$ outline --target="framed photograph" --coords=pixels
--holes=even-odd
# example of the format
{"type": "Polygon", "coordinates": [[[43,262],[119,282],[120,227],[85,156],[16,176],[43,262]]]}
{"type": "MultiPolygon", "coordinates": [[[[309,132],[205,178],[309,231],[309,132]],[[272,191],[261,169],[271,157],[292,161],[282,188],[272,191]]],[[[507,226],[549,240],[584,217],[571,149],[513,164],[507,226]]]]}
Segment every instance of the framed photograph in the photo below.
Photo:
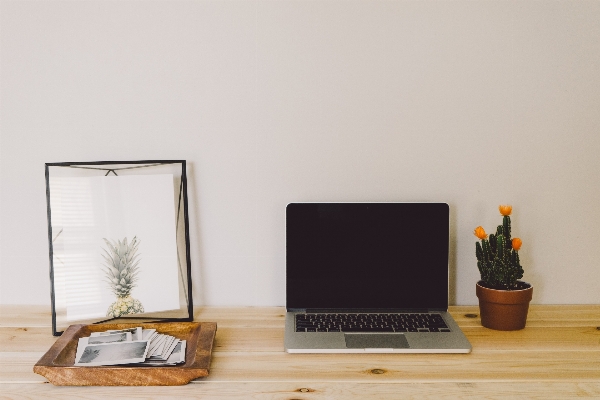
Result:
{"type": "Polygon", "coordinates": [[[186,172],[186,162],[182,160],[150,161],[46,163],[46,179],[53,335],[58,336],[70,325],[135,319],[141,322],[160,321],[193,321],[193,315],[186,172]]]}

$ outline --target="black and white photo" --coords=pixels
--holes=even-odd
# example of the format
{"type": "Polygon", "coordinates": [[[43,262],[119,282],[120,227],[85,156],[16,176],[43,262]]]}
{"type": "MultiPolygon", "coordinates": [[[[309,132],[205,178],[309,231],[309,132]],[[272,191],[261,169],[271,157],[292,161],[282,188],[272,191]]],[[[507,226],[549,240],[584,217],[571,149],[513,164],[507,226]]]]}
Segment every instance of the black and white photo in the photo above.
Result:
{"type": "Polygon", "coordinates": [[[140,363],[145,361],[148,346],[148,342],[142,341],[131,342],[113,343],[106,344],[90,345],[85,346],[76,359],[75,366],[91,366],[112,365],[140,363]]]}

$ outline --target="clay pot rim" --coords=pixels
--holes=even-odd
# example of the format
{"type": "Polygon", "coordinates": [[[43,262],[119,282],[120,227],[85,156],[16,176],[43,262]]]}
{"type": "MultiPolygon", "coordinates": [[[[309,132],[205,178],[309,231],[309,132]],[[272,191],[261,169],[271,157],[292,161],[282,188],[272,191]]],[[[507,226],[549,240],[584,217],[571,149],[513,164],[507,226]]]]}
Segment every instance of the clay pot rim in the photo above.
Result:
{"type": "Polygon", "coordinates": [[[479,281],[476,286],[476,295],[479,299],[481,301],[489,303],[507,304],[521,304],[528,303],[532,300],[533,286],[528,283],[529,287],[525,289],[513,290],[506,290],[490,289],[479,284],[479,281]]]}
{"type": "Polygon", "coordinates": [[[533,285],[527,282],[523,281],[517,281],[528,285],[528,287],[523,289],[509,290],[487,288],[489,287],[479,284],[484,281],[480,280],[475,284],[478,286],[482,288],[483,289],[496,292],[521,292],[531,290],[533,287],[533,285]]]}

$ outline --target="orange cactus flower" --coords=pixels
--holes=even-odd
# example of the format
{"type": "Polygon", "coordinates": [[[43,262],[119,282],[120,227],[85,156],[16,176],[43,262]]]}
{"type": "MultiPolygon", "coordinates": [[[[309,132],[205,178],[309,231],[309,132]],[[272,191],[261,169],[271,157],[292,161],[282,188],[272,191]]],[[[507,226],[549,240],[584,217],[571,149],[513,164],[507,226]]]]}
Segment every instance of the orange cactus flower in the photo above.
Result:
{"type": "Polygon", "coordinates": [[[488,236],[482,226],[478,226],[474,231],[474,235],[480,239],[486,239],[488,236]]]}
{"type": "Polygon", "coordinates": [[[512,211],[512,206],[510,205],[500,205],[499,208],[501,215],[506,216],[510,215],[512,211]]]}
{"type": "Polygon", "coordinates": [[[513,238],[512,241],[512,248],[516,251],[517,251],[521,248],[522,244],[522,240],[519,238],[513,238]]]}

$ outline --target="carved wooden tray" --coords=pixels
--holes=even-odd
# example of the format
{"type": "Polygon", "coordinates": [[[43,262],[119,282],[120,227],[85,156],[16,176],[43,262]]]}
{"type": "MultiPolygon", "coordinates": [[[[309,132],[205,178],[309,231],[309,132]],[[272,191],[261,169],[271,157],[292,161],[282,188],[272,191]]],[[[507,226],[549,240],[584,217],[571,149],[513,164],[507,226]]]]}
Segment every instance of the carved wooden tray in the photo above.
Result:
{"type": "Polygon", "coordinates": [[[172,322],[174,323],[109,324],[87,325],[73,325],[68,328],[41,359],[35,365],[32,371],[45,377],[55,385],[86,386],[162,386],[183,385],[196,378],[208,376],[212,349],[217,326],[215,322],[172,322]],[[124,329],[139,326],[145,329],[155,329],[160,333],[168,334],[186,341],[186,363],[180,365],[155,367],[155,366],[118,365],[112,366],[78,367],[74,366],[76,351],[79,338],[89,336],[92,332],[110,330],[124,329]]]}

